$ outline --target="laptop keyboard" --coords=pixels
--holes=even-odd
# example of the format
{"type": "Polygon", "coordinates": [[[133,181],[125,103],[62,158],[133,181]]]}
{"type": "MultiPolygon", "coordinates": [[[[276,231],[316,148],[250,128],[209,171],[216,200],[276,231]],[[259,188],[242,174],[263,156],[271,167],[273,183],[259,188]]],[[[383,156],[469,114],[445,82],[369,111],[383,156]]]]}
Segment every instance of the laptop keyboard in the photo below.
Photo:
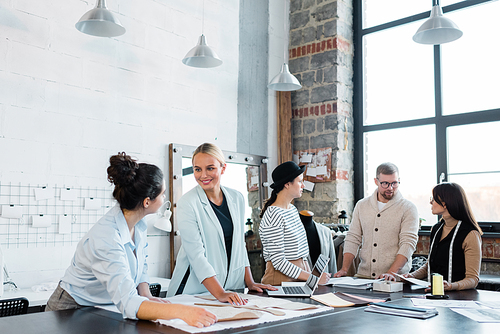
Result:
{"type": "Polygon", "coordinates": [[[285,294],[304,294],[305,292],[302,287],[298,286],[283,286],[282,288],[285,294]]]}

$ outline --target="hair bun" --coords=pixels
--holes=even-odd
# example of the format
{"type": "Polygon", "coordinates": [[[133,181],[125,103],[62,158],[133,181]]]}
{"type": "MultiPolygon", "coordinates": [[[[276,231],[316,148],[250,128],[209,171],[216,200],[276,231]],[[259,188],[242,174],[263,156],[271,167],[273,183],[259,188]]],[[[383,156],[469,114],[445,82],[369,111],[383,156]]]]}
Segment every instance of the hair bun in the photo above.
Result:
{"type": "Polygon", "coordinates": [[[127,185],[133,182],[136,176],[136,172],[139,167],[135,159],[128,155],[124,152],[119,152],[118,154],[110,157],[110,165],[107,170],[108,176],[108,181],[116,185],[127,185]]]}

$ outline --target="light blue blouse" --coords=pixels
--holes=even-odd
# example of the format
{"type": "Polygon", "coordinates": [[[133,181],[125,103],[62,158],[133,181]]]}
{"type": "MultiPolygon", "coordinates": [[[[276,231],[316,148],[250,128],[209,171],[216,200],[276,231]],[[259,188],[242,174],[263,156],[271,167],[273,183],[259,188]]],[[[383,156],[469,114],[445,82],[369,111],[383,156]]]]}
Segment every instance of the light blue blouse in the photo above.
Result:
{"type": "Polygon", "coordinates": [[[107,212],[87,233],[78,244],[74,257],[61,282],[61,287],[71,295],[79,305],[90,306],[114,303],[122,314],[124,318],[137,319],[136,315],[141,303],[149,299],[138,295],[137,287],[139,283],[144,282],[149,283],[149,278],[147,274],[147,237],[146,232],[147,226],[143,219],[135,225],[134,240],[132,240],[125,218],[118,204],[107,212]]]}

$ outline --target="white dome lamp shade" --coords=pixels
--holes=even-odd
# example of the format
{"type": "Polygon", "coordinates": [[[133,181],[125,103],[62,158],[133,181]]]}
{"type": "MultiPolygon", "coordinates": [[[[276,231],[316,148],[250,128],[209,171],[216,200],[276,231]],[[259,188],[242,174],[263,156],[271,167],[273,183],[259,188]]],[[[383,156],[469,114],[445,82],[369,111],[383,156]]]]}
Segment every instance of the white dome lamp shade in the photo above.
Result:
{"type": "Polygon", "coordinates": [[[277,91],[293,91],[302,88],[300,83],[296,77],[290,73],[287,63],[284,63],[281,68],[280,72],[272,79],[268,85],[269,89],[277,91]]]}
{"type": "Polygon", "coordinates": [[[216,67],[222,64],[222,60],[218,56],[206,43],[206,37],[202,34],[199,39],[198,44],[189,51],[186,55],[182,61],[184,64],[193,67],[203,68],[207,68],[216,67]]]}
{"type": "Polygon", "coordinates": [[[198,44],[190,50],[182,60],[182,63],[188,66],[200,68],[210,68],[220,66],[223,62],[213,50],[208,46],[206,42],[206,38],[203,33],[204,29],[204,7],[205,2],[203,0],[202,19],[202,33],[198,40],[198,44]]]}
{"type": "Polygon", "coordinates": [[[286,0],[284,8],[284,48],[284,62],[279,73],[270,81],[267,87],[272,90],[277,91],[292,91],[297,90],[303,88],[298,80],[294,75],[290,73],[288,63],[288,51],[289,19],[289,0],[286,0]]]}
{"type": "Polygon", "coordinates": [[[98,0],[95,8],[85,13],[75,25],[76,28],[83,33],[94,36],[103,37],[116,37],[124,34],[126,30],[115,15],[106,8],[106,0],[98,0]]]}
{"type": "Polygon", "coordinates": [[[454,41],[460,38],[464,34],[453,21],[443,16],[443,12],[437,0],[432,8],[430,18],[423,23],[413,37],[413,39],[416,43],[433,45],[442,44],[454,41]]]}

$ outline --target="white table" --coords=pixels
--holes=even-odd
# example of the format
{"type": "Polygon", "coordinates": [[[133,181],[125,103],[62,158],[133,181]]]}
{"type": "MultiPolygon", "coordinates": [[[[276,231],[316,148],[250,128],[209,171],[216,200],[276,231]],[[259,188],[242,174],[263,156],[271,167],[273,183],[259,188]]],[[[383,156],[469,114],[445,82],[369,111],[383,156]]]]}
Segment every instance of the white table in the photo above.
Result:
{"type": "MultiPolygon", "coordinates": [[[[52,294],[53,290],[36,292],[29,288],[25,288],[13,291],[8,291],[8,286],[4,286],[5,290],[0,300],[4,299],[8,299],[24,297],[29,300],[29,307],[33,307],[46,305],[48,300],[52,294]]],[[[170,283],[170,279],[157,277],[150,277],[151,283],[157,283],[161,284],[161,292],[166,292],[170,283]]]]}

